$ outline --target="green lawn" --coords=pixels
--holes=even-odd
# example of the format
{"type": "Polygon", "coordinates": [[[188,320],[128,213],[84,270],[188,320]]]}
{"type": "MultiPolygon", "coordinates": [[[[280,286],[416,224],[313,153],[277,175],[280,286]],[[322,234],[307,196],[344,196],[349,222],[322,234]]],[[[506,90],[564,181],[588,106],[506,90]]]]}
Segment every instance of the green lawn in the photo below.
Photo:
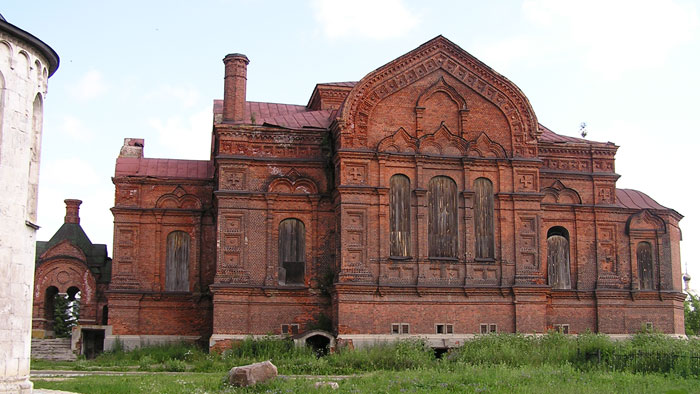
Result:
{"type": "Polygon", "coordinates": [[[323,392],[356,393],[453,393],[457,392],[506,393],[691,393],[700,391],[700,379],[654,374],[633,374],[625,372],[581,371],[568,365],[560,366],[523,366],[515,367],[503,365],[474,366],[469,364],[456,363],[444,367],[399,371],[381,371],[348,378],[339,381],[340,390],[314,390],[313,383],[324,378],[278,378],[270,383],[261,384],[246,389],[230,387],[224,384],[225,373],[192,373],[170,374],[155,373],[147,375],[115,376],[85,376],[62,381],[48,381],[34,380],[35,387],[86,393],[125,394],[148,393],[294,393],[323,392]]]}
{"type": "Polygon", "coordinates": [[[687,393],[700,392],[700,341],[674,339],[655,333],[642,333],[629,340],[616,342],[603,335],[587,334],[576,336],[550,333],[543,336],[526,336],[519,334],[504,334],[479,336],[447,354],[441,359],[436,359],[433,350],[418,340],[402,341],[355,350],[342,348],[332,354],[319,358],[309,348],[296,348],[291,340],[274,338],[250,339],[237,343],[222,353],[207,353],[191,345],[179,344],[143,348],[128,352],[118,350],[100,355],[97,359],[63,363],[32,361],[32,369],[66,369],[84,371],[140,371],[148,374],[117,376],[85,376],[59,381],[35,380],[36,387],[87,393],[192,393],[245,392],[278,393],[320,391],[313,388],[313,383],[325,375],[354,375],[339,381],[340,392],[369,393],[443,392],[536,393],[687,393]],[[320,378],[283,378],[248,389],[236,389],[225,385],[224,379],[229,368],[270,359],[282,375],[314,375],[320,378]]]}

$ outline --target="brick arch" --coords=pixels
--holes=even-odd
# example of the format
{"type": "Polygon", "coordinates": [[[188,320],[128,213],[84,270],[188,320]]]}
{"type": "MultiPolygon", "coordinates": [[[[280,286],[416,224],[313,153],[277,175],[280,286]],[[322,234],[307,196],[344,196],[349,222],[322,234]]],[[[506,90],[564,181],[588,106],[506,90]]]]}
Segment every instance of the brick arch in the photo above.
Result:
{"type": "MultiPolygon", "coordinates": [[[[81,291],[80,310],[80,321],[95,325],[97,317],[97,306],[98,300],[96,279],[90,271],[85,262],[69,256],[63,256],[50,259],[41,264],[35,271],[34,284],[34,303],[33,310],[36,318],[45,318],[44,314],[46,309],[46,294],[49,288],[55,287],[59,293],[65,293],[73,286],[81,291]],[[42,317],[35,314],[41,313],[42,317]]],[[[49,329],[51,325],[45,322],[44,329],[49,329]]]]}
{"type": "Polygon", "coordinates": [[[77,259],[70,257],[61,257],[45,262],[38,267],[35,273],[35,289],[34,293],[35,299],[42,296],[50,286],[55,286],[60,293],[64,293],[71,287],[77,287],[81,292],[81,304],[89,304],[96,303],[96,298],[97,284],[95,278],[85,263],[77,259]]]}
{"type": "Polygon", "coordinates": [[[434,133],[421,137],[418,142],[420,153],[429,154],[438,154],[446,156],[464,156],[467,152],[467,142],[450,131],[443,122],[434,133]]]}
{"type": "Polygon", "coordinates": [[[469,142],[467,149],[467,156],[483,158],[506,158],[506,151],[501,145],[491,140],[486,133],[482,132],[476,139],[469,142]]]}
{"type": "Polygon", "coordinates": [[[408,134],[402,126],[396,132],[380,141],[377,147],[377,152],[404,153],[415,154],[417,149],[417,139],[408,134]]]}
{"type": "Polygon", "coordinates": [[[510,126],[514,156],[532,157],[537,155],[537,139],[541,133],[534,111],[527,98],[517,86],[444,37],[439,36],[410,52],[368,74],[353,87],[339,112],[340,146],[363,147],[367,144],[367,134],[370,115],[377,104],[390,95],[440,69],[467,85],[475,92],[500,109],[510,126]]]}
{"type": "Polygon", "coordinates": [[[628,235],[633,232],[645,232],[661,234],[666,233],[666,224],[663,219],[650,210],[648,209],[644,209],[628,217],[626,224],[626,232],[628,235]]]}
{"type": "Polygon", "coordinates": [[[292,174],[288,174],[287,176],[279,177],[271,181],[268,187],[268,191],[274,193],[303,194],[318,194],[318,187],[314,181],[308,178],[292,174]]]}
{"type": "Polygon", "coordinates": [[[201,209],[202,205],[200,199],[196,196],[191,194],[187,194],[185,190],[181,186],[177,186],[173,192],[161,196],[156,202],[155,207],[165,209],[201,209]]]}
{"type": "Polygon", "coordinates": [[[552,185],[541,190],[545,195],[542,202],[546,203],[565,204],[581,204],[582,200],[578,192],[574,189],[565,186],[560,180],[556,180],[552,185]]]}

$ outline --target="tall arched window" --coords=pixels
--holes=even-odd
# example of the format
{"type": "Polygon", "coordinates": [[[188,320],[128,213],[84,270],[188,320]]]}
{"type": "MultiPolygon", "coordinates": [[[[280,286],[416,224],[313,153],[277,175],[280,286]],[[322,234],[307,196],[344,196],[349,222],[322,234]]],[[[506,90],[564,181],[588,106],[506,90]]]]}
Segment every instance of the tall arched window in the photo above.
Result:
{"type": "Polygon", "coordinates": [[[186,232],[180,231],[172,231],[167,238],[166,263],[166,291],[189,291],[189,260],[190,236],[186,232]]]}
{"type": "Polygon", "coordinates": [[[457,220],[457,188],[455,183],[451,178],[444,176],[436,176],[430,180],[429,184],[428,193],[429,212],[428,225],[429,257],[442,258],[457,258],[458,233],[457,220]]]}
{"type": "Polygon", "coordinates": [[[571,289],[570,271],[569,235],[567,229],[557,226],[549,229],[547,235],[548,269],[548,277],[549,285],[554,289],[571,289]]]}
{"type": "Polygon", "coordinates": [[[474,181],[474,209],[475,241],[476,243],[475,254],[476,259],[494,259],[494,208],[493,187],[491,181],[486,178],[479,178],[474,181]]]}
{"type": "Polygon", "coordinates": [[[406,257],[411,255],[410,246],[410,180],[405,175],[393,175],[390,180],[390,255],[398,257],[406,257]]]}
{"type": "Polygon", "coordinates": [[[291,218],[280,221],[279,230],[279,267],[278,278],[279,284],[285,285],[294,284],[304,284],[305,268],[305,227],[301,220],[291,218]]]}
{"type": "Polygon", "coordinates": [[[32,128],[30,136],[30,157],[28,179],[28,183],[29,189],[27,197],[27,217],[32,222],[36,222],[37,218],[38,189],[39,177],[39,164],[43,118],[43,103],[41,94],[37,94],[33,102],[32,123],[32,128]]]}
{"type": "Polygon", "coordinates": [[[637,247],[637,260],[640,285],[640,289],[645,290],[652,290],[655,288],[654,283],[654,276],[652,252],[652,248],[650,242],[640,242],[637,247]]]}

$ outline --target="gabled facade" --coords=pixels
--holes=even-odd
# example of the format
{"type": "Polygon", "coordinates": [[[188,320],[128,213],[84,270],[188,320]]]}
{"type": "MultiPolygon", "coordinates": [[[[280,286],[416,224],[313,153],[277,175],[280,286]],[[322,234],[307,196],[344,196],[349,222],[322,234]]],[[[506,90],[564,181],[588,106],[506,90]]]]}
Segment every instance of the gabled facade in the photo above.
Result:
{"type": "Polygon", "coordinates": [[[198,337],[218,347],[251,334],[298,334],[322,327],[341,342],[357,345],[414,334],[435,341],[435,346],[453,346],[472,335],[485,332],[544,332],[552,328],[570,332],[634,333],[646,325],[667,333],[684,333],[678,222],[683,217],[638,191],[615,188],[614,156],[618,146],[558,135],[539,124],[530,103],[518,87],[441,35],[367,75],[361,81],[317,84],[306,106],[245,101],[248,58],[237,53],[225,57],[224,101],[215,101],[211,161],[143,159],[143,141],[127,139],[116,165],[114,276],[109,295],[110,319],[115,335],[165,335],[198,337]],[[169,289],[170,279],[183,285],[169,289]]]}
{"type": "Polygon", "coordinates": [[[111,280],[112,259],[108,257],[106,244],[93,244],[80,225],[79,208],[83,201],[67,198],[64,223],[48,241],[37,241],[34,280],[32,332],[34,338],[54,338],[54,297],[58,294],[67,295],[73,300],[79,292],[80,311],[78,324],[84,328],[94,327],[104,330],[108,320],[108,310],[105,292],[111,280]]]}

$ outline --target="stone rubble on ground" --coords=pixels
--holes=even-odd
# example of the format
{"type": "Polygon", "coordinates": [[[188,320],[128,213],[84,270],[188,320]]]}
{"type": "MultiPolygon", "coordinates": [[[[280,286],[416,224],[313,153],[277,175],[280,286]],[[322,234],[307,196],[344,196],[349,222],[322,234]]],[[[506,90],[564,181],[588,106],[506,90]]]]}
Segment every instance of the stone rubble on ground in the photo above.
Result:
{"type": "Polygon", "coordinates": [[[273,379],[277,376],[277,368],[268,360],[266,361],[243,366],[235,367],[229,371],[228,380],[231,385],[242,387],[250,386],[260,382],[264,382],[273,379]]]}
{"type": "Polygon", "coordinates": [[[314,384],[314,388],[318,389],[320,388],[327,387],[331,389],[338,389],[339,387],[338,383],[337,382],[319,381],[314,384]]]}

